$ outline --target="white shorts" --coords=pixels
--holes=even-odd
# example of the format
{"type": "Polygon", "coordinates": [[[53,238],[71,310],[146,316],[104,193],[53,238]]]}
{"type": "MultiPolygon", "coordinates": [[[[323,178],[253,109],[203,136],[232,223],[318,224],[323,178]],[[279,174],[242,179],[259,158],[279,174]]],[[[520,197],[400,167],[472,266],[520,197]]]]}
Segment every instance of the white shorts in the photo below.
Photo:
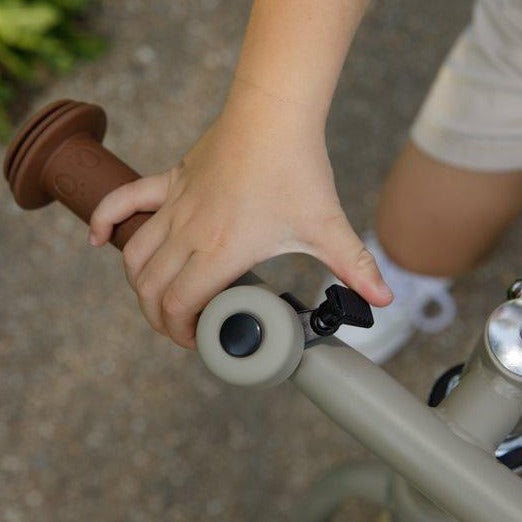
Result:
{"type": "Polygon", "coordinates": [[[477,0],[474,7],[472,22],[460,35],[443,64],[411,129],[411,138],[420,149],[444,163],[468,169],[484,171],[503,171],[522,170],[522,0],[477,0]]]}

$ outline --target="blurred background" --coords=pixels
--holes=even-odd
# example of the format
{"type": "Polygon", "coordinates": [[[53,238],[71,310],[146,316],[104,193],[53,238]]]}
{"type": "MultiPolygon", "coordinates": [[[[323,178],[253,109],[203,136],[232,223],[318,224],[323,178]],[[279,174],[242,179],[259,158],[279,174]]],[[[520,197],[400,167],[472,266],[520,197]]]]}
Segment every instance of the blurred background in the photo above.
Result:
{"type": "MultiPolygon", "coordinates": [[[[359,443],[340,430],[289,383],[269,390],[247,390],[225,385],[210,375],[193,353],[173,349],[169,342],[149,329],[124,278],[119,252],[109,247],[97,251],[87,245],[87,228],[59,204],[27,213],[16,206],[5,181],[0,180],[0,520],[4,522],[129,521],[225,521],[284,522],[291,508],[315,480],[333,466],[370,456],[359,443]]],[[[220,110],[239,50],[251,2],[244,0],[157,0],[39,1],[38,6],[53,5],[60,15],[42,25],[34,49],[55,49],[33,60],[30,48],[12,52],[30,72],[24,79],[3,62],[1,88],[4,137],[10,126],[50,101],[64,97],[98,103],[106,109],[110,123],[105,145],[142,174],[159,172],[175,164],[220,110]],[[52,39],[63,44],[45,47],[41,39],[52,29],[52,39]],[[91,59],[73,67],[76,59],[91,59]]],[[[349,55],[332,108],[328,126],[328,145],[343,205],[357,232],[369,228],[381,185],[442,58],[470,17],[471,1],[382,0],[371,4],[349,55]]],[[[464,359],[490,311],[503,299],[506,287],[520,274],[521,241],[520,222],[509,231],[494,254],[479,270],[458,281],[454,289],[460,316],[448,330],[435,337],[418,333],[407,347],[385,366],[386,370],[424,401],[436,376],[464,359]]],[[[301,254],[270,259],[255,270],[281,291],[292,291],[308,305],[325,272],[319,262],[301,254]]],[[[374,521],[378,510],[351,499],[334,520],[374,521]]],[[[0,1],[0,52],[14,23],[1,9],[24,2],[0,1]]]]}

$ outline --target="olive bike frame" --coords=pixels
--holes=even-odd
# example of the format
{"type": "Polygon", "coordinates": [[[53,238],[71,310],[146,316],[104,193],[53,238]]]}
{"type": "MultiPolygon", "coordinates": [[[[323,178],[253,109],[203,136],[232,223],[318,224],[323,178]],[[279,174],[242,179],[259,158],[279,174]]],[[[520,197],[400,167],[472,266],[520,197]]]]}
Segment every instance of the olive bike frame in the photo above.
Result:
{"type": "MultiPolygon", "coordinates": [[[[333,337],[317,340],[303,350],[301,335],[294,339],[300,359],[288,378],[327,415],[389,466],[374,463],[338,470],[324,480],[296,512],[295,520],[314,522],[322,521],[346,495],[358,494],[390,506],[395,520],[427,522],[459,520],[466,522],[513,522],[522,520],[522,483],[517,475],[495,459],[494,451],[515,426],[522,410],[522,377],[503,366],[491,345],[491,328],[494,312],[481,339],[466,366],[459,383],[435,409],[421,402],[383,370],[355,350],[333,337]]],[[[301,327],[291,306],[284,306],[287,314],[279,310],[275,318],[269,314],[283,301],[261,281],[250,280],[254,284],[236,286],[217,296],[202,313],[197,330],[198,347],[203,360],[214,374],[234,384],[258,384],[257,369],[265,364],[263,348],[269,357],[273,346],[263,346],[251,356],[238,359],[225,354],[219,343],[218,331],[224,317],[239,312],[248,313],[256,317],[265,330],[279,329],[286,342],[286,331],[301,327]],[[251,366],[250,357],[257,358],[255,367],[251,366]],[[253,383],[247,381],[253,367],[253,383]],[[210,354],[219,353],[219,363],[210,354]],[[242,374],[240,383],[236,377],[242,374]]],[[[514,310],[518,334],[522,328],[522,297],[503,303],[514,310]]],[[[282,373],[277,380],[285,380],[282,373]]]]}

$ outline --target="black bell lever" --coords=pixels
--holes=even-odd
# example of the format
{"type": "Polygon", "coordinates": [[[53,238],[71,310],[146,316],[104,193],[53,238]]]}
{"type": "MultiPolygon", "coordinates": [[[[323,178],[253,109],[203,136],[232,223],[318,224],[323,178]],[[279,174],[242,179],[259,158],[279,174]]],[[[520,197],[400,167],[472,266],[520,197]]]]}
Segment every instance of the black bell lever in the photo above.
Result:
{"type": "Polygon", "coordinates": [[[311,314],[310,323],[312,328],[318,335],[325,336],[334,334],[342,324],[366,328],[370,328],[374,322],[370,306],[362,297],[353,290],[344,287],[340,285],[335,284],[326,289],[326,300],[311,314]]]}

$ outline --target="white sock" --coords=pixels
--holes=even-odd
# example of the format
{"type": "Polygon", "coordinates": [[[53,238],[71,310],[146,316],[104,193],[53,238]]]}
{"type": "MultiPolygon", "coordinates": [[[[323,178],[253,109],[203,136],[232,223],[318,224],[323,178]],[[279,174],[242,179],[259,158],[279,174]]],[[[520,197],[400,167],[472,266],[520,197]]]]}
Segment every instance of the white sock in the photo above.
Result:
{"type": "Polygon", "coordinates": [[[411,316],[411,320],[414,326],[423,331],[433,333],[439,332],[452,323],[456,315],[456,305],[448,290],[452,283],[451,278],[429,276],[411,272],[399,266],[390,259],[380,244],[374,231],[370,231],[365,235],[364,240],[367,248],[374,256],[383,277],[394,293],[395,299],[391,306],[402,306],[407,308],[411,316]],[[426,315],[426,306],[434,301],[438,306],[440,312],[435,315],[431,316],[426,315]]]}

